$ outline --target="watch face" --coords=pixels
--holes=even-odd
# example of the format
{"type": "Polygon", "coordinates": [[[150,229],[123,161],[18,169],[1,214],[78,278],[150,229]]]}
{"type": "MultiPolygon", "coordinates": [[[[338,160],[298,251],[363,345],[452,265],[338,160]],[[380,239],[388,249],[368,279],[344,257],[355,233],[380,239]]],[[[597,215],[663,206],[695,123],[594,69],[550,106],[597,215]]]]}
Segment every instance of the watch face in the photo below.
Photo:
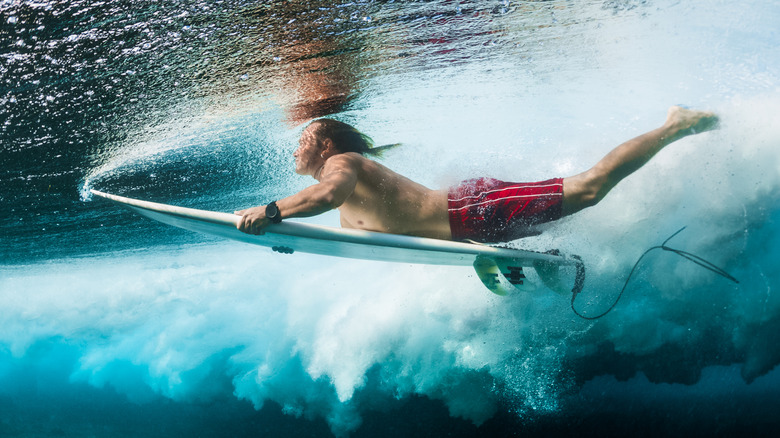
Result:
{"type": "Polygon", "coordinates": [[[279,216],[279,211],[278,207],[274,201],[266,206],[266,217],[272,221],[272,222],[277,223],[281,221],[281,219],[279,216]]]}

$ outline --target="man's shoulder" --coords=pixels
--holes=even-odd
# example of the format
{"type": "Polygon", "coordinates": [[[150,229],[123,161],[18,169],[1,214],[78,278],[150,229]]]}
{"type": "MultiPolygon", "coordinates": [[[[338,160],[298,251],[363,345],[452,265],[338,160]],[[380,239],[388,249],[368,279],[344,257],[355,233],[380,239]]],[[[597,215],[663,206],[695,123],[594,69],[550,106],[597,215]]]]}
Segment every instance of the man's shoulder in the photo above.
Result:
{"type": "Polygon", "coordinates": [[[359,153],[355,152],[346,152],[335,155],[334,157],[341,157],[345,159],[360,161],[372,161],[359,153]]]}
{"type": "Polygon", "coordinates": [[[323,166],[326,174],[333,172],[361,173],[366,166],[369,160],[359,154],[353,153],[339,153],[328,158],[323,166]]]}
{"type": "Polygon", "coordinates": [[[345,165],[350,166],[360,166],[364,165],[368,163],[374,163],[374,161],[365,157],[359,153],[351,152],[347,152],[345,153],[341,153],[331,156],[327,161],[333,164],[345,165]]]}
{"type": "Polygon", "coordinates": [[[396,175],[395,172],[381,164],[358,153],[350,152],[338,154],[330,157],[326,163],[328,168],[332,171],[344,171],[355,172],[361,181],[367,181],[373,178],[390,178],[396,175]]]}

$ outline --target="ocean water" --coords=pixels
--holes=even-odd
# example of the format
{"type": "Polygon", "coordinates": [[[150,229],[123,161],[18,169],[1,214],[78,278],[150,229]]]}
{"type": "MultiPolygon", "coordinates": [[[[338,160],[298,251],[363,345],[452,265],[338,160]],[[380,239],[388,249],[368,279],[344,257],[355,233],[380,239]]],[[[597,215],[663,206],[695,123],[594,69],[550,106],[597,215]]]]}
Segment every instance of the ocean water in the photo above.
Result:
{"type": "MultiPolygon", "coordinates": [[[[0,1],[0,436],[352,436],[703,435],[768,434],[777,428],[780,403],[780,296],[780,5],[773,1],[674,0],[290,2],[280,1],[0,1]],[[88,196],[88,188],[165,203],[225,211],[257,205],[294,193],[313,181],[294,175],[292,154],[305,121],[328,114],[352,123],[381,143],[404,143],[382,160],[386,165],[434,189],[479,175],[523,182],[583,172],[618,143],[659,126],[673,103],[714,110],[722,117],[721,129],[684,139],[668,147],[595,207],[548,226],[542,235],[510,243],[533,251],[554,248],[582,256],[589,273],[576,307],[590,316],[612,305],[639,255],[685,226],[669,245],[704,257],[739,279],[738,285],[670,253],[654,252],[644,259],[614,311],[597,321],[582,320],[570,310],[570,297],[549,291],[505,297],[490,295],[470,269],[361,261],[276,252],[169,228],[88,196]]],[[[337,226],[338,215],[331,213],[306,221],[337,226]]]]}

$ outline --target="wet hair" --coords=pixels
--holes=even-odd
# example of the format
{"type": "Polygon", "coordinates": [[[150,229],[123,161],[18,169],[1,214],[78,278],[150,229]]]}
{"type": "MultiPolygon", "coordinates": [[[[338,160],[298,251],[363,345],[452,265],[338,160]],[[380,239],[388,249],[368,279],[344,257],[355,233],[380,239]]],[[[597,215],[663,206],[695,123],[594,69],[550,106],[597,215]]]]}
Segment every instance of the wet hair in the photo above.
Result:
{"type": "Polygon", "coordinates": [[[331,140],[334,146],[340,153],[353,152],[363,155],[381,156],[386,150],[401,145],[399,144],[394,144],[375,147],[372,139],[349,124],[332,119],[324,118],[313,121],[310,125],[314,130],[315,135],[322,138],[327,138],[331,140]]]}

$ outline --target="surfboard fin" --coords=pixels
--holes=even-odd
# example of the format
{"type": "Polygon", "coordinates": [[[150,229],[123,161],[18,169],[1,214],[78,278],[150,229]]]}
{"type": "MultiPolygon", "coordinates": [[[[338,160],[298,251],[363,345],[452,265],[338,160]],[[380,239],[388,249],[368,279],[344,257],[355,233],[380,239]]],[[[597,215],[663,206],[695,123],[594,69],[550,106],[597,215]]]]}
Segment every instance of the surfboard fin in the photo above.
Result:
{"type": "Polygon", "coordinates": [[[523,266],[518,260],[509,258],[493,258],[479,255],[475,260],[473,265],[478,276],[482,283],[492,292],[498,295],[505,296],[514,291],[531,291],[536,289],[536,286],[532,280],[528,278],[529,271],[534,269],[530,266],[523,266]]]}
{"type": "MultiPolygon", "coordinates": [[[[562,268],[563,264],[547,261],[534,261],[529,266],[529,261],[510,258],[496,258],[479,255],[473,263],[476,272],[480,280],[489,290],[498,295],[504,296],[516,291],[527,292],[538,289],[539,283],[556,292],[563,294],[571,293],[575,296],[584,288],[585,270],[584,265],[578,256],[568,256],[567,258],[575,260],[575,264],[567,263],[568,268],[562,268]],[[573,287],[568,286],[563,277],[569,277],[571,269],[575,270],[573,287]]],[[[553,250],[548,253],[560,255],[558,251],[553,250]]]]}
{"type": "MultiPolygon", "coordinates": [[[[533,265],[543,284],[550,289],[558,293],[566,295],[571,293],[576,296],[584,287],[585,271],[584,265],[580,257],[572,254],[570,257],[576,261],[574,267],[576,271],[574,275],[574,283],[573,287],[568,287],[562,278],[561,271],[561,264],[547,261],[540,260],[534,261],[533,265]]],[[[555,255],[561,255],[557,249],[546,252],[555,255]]]]}
{"type": "Polygon", "coordinates": [[[534,261],[534,267],[544,285],[555,292],[563,294],[567,294],[570,292],[563,283],[560,274],[560,265],[549,261],[534,261]]]}

